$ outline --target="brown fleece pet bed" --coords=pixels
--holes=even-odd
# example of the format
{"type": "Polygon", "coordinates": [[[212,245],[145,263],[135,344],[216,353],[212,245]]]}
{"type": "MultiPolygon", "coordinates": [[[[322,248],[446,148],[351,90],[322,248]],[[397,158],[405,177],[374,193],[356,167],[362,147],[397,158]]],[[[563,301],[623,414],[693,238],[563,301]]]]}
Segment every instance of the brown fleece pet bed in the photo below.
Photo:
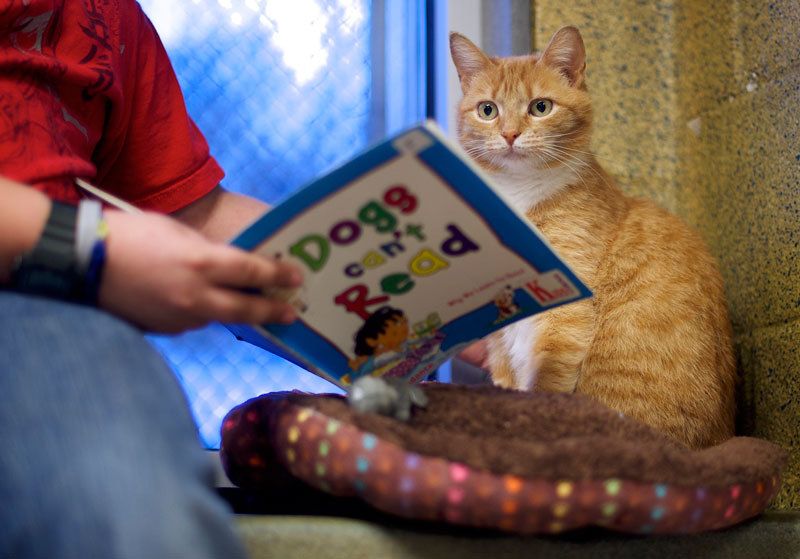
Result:
{"type": "Polygon", "coordinates": [[[254,398],[233,409],[223,421],[221,457],[230,480],[241,488],[256,489],[266,483],[278,463],[294,476],[329,494],[359,497],[379,510],[403,517],[496,529],[521,534],[561,532],[592,525],[638,534],[693,533],[727,527],[761,513],[776,497],[787,456],[778,446],[763,440],[739,436],[702,451],[693,451],[639,421],[624,416],[584,396],[573,394],[534,394],[484,386],[477,387],[430,383],[422,384],[430,401],[427,408],[415,408],[408,424],[381,415],[353,411],[342,396],[277,393],[254,398]]]}

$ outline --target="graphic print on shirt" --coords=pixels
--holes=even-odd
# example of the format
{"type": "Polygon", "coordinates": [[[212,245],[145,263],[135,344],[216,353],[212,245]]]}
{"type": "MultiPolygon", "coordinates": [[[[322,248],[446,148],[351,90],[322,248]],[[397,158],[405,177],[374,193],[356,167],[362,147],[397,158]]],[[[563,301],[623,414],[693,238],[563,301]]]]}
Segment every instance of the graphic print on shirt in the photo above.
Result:
{"type": "Polygon", "coordinates": [[[0,27],[7,30],[0,38],[0,75],[5,74],[5,78],[0,80],[0,173],[13,179],[32,184],[49,183],[48,192],[57,197],[69,198],[73,194],[72,176],[84,176],[95,171],[90,159],[101,130],[93,134],[87,118],[88,114],[98,114],[106,108],[89,104],[93,99],[107,91],[114,85],[114,52],[104,11],[108,10],[107,2],[88,0],[82,3],[77,2],[34,0],[14,0],[5,8],[0,8],[0,27]]]}

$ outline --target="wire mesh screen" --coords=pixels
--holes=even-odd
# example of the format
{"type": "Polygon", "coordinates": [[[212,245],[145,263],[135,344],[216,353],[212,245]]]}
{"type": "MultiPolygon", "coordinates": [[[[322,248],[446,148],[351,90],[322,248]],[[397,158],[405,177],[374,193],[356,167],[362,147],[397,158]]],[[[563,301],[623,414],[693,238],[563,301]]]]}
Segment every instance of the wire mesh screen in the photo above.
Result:
{"type": "Polygon", "coordinates": [[[226,171],[225,187],[274,202],[362,147],[366,141],[370,108],[370,7],[367,0],[160,0],[149,0],[140,2],[158,30],[180,81],[190,114],[206,136],[213,153],[226,171]]]}
{"type": "MultiPolygon", "coordinates": [[[[273,203],[364,147],[370,137],[373,96],[370,46],[374,33],[370,0],[142,0],[140,4],[153,22],[169,54],[185,96],[189,111],[209,142],[212,152],[226,171],[225,187],[273,203]]],[[[232,407],[253,396],[272,391],[295,389],[313,392],[339,391],[335,386],[263,350],[238,341],[220,324],[175,337],[153,336],[149,340],[167,358],[184,386],[205,445],[218,448],[220,420],[232,407]]]]}

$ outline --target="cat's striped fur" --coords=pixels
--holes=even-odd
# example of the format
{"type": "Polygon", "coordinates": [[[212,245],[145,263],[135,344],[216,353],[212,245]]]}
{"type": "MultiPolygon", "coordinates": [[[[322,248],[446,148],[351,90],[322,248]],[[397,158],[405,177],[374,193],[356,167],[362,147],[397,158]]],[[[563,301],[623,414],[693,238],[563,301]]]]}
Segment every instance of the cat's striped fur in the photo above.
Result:
{"type": "Polygon", "coordinates": [[[594,298],[550,310],[501,330],[488,340],[490,370],[495,384],[527,390],[574,391],[592,396],[613,408],[651,424],[695,449],[714,444],[734,435],[734,390],[736,373],[723,284],[715,262],[701,237],[676,217],[647,200],[625,197],[591,152],[592,105],[585,82],[585,53],[582,38],[574,26],[559,29],[542,55],[490,59],[462,35],[451,33],[451,50],[464,95],[458,109],[458,132],[461,145],[533,222],[594,292],[594,298]],[[553,106],[545,115],[531,113],[534,100],[550,100],[553,106]]]}

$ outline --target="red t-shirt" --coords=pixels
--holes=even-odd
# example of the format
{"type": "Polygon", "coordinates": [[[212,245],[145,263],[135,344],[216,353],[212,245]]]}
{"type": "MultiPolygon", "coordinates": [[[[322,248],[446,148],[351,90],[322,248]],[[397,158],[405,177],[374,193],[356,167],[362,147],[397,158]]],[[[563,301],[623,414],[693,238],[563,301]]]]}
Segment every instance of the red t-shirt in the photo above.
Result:
{"type": "Polygon", "coordinates": [[[165,50],[153,27],[134,0],[6,0],[0,8],[0,175],[31,185],[60,200],[76,201],[82,196],[73,183],[73,177],[81,177],[142,208],[171,213],[206,194],[218,184],[224,174],[210,154],[205,139],[187,113],[180,89],[165,50]]]}

